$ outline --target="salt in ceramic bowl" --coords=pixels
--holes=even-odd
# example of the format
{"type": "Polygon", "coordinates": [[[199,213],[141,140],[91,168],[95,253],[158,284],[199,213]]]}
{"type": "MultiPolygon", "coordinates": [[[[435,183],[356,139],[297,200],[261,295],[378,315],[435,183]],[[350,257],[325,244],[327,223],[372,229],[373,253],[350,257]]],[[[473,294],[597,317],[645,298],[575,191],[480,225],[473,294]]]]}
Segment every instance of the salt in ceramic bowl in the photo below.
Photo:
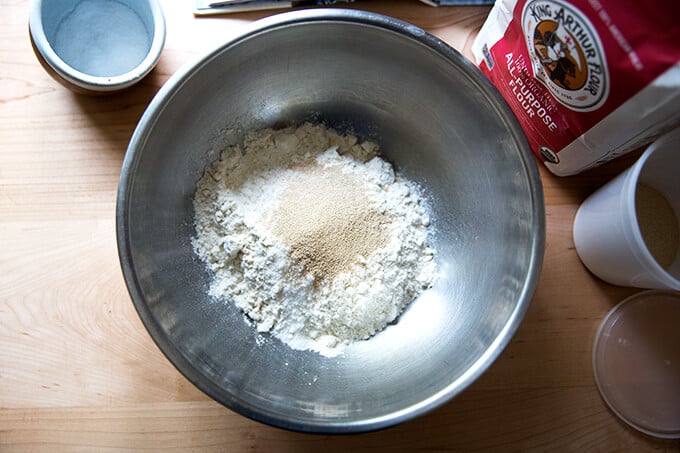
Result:
{"type": "Polygon", "coordinates": [[[139,81],[151,71],[158,61],[165,41],[165,20],[158,0],[32,0],[29,18],[29,33],[34,50],[41,64],[53,78],[74,91],[95,94],[117,91],[131,86],[139,81]]]}

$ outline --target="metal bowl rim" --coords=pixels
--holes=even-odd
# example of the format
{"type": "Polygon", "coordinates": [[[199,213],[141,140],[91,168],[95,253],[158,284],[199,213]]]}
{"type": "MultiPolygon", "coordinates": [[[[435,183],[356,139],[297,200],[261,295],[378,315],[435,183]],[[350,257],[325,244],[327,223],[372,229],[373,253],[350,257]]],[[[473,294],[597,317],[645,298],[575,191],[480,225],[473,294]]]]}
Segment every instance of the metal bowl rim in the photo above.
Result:
{"type": "Polygon", "coordinates": [[[519,327],[529,307],[540,277],[545,245],[545,211],[542,185],[536,163],[526,138],[516,118],[499,92],[473,64],[456,50],[433,35],[409,23],[376,13],[356,10],[316,8],[282,13],[253,22],[240,34],[186,64],[171,76],[154,97],[142,116],[132,136],[123,161],[117,195],[116,214],[116,229],[119,258],[125,282],[138,315],[155,343],[176,369],[198,388],[216,401],[244,416],[272,426],[300,432],[333,434],[369,432],[394,426],[422,415],[448,402],[470,385],[489,368],[506,347],[519,327]],[[487,350],[466,373],[443,389],[417,404],[378,417],[350,422],[302,422],[260,413],[240,403],[238,399],[221,390],[219,386],[197,370],[168,338],[148,307],[136,275],[128,233],[128,212],[129,194],[143,147],[153,126],[174,96],[191,77],[221,53],[258,34],[280,28],[319,22],[347,23],[376,27],[417,41],[438,53],[446,60],[461,67],[467,76],[471,77],[493,104],[518,147],[522,150],[522,164],[529,182],[534,215],[532,226],[534,232],[529,269],[518,302],[504,327],[487,350]]]}

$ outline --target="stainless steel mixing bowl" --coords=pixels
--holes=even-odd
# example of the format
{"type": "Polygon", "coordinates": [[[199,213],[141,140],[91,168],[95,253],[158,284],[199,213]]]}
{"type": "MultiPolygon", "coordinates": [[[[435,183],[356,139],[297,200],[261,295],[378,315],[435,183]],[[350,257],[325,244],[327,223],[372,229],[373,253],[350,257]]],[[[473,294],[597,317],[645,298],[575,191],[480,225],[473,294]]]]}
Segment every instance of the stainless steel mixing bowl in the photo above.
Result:
{"type": "Polygon", "coordinates": [[[117,229],[120,259],[130,295],[144,324],[164,354],[191,382],[216,400],[246,416],[279,427],[312,432],[357,432],[382,428],[406,421],[446,402],[467,387],[491,365],[517,330],[529,305],[538,280],[545,245],[544,202],[536,164],[515,118],[495,89],[472,64],[440,40],[407,23],[366,12],[318,9],[281,14],[255,23],[249,31],[172,76],[149,105],[132,138],[124,161],[118,194],[117,229]],[[327,358],[314,352],[293,350],[273,337],[259,333],[232,304],[213,300],[207,294],[210,275],[192,251],[194,186],[205,168],[225,145],[238,142],[249,129],[301,123],[307,120],[322,121],[337,129],[378,141],[385,158],[426,189],[432,205],[433,239],[442,276],[433,288],[411,304],[397,321],[369,340],[350,345],[339,357],[327,358]]]}

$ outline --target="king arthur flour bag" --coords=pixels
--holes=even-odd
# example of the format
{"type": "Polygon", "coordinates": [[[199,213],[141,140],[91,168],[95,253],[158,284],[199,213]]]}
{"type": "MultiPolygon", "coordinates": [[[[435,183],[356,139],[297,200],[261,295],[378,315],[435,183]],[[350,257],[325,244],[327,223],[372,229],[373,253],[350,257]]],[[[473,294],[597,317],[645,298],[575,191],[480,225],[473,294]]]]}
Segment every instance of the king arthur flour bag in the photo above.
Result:
{"type": "Polygon", "coordinates": [[[562,176],[578,173],[640,147],[662,133],[680,124],[680,0],[664,0],[649,2],[620,0],[497,0],[472,47],[476,63],[501,92],[519,120],[535,153],[553,173],[562,176]]]}

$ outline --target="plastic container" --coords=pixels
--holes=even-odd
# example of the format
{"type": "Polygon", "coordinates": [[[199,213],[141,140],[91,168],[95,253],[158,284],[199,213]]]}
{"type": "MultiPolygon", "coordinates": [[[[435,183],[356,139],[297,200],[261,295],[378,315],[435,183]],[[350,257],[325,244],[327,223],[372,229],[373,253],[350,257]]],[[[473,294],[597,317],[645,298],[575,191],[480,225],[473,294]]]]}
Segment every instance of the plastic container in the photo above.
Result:
{"type": "Polygon", "coordinates": [[[595,338],[592,357],[594,377],[603,399],[613,412],[632,427],[646,434],[661,438],[680,438],[680,328],[680,294],[661,291],[644,291],[628,298],[612,309],[603,320],[595,338]]]}
{"type": "MultiPolygon", "coordinates": [[[[675,244],[675,255],[670,265],[665,268],[651,252],[649,237],[643,237],[637,212],[636,193],[642,184],[655,190],[665,198],[672,209],[676,228],[680,211],[680,129],[676,129],[651,144],[634,165],[594,193],[582,203],[576,215],[573,229],[574,241],[579,258],[593,274],[612,284],[644,288],[680,290],[680,255],[675,244]]],[[[656,232],[660,240],[673,240],[668,234],[656,232]]],[[[661,244],[662,249],[672,247],[661,244]]]]}

